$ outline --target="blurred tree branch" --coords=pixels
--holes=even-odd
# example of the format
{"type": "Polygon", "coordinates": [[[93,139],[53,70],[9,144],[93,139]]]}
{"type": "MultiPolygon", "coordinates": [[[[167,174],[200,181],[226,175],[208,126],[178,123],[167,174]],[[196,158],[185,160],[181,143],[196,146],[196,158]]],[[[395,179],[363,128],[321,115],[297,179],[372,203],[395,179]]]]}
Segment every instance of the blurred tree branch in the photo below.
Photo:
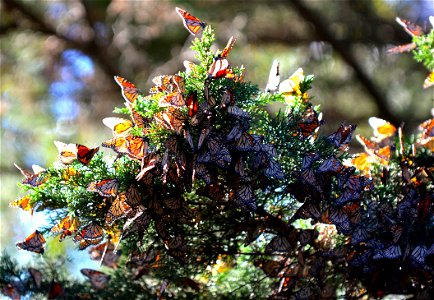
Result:
{"type": "Polygon", "coordinates": [[[299,14],[307,21],[313,24],[314,27],[318,36],[321,40],[329,42],[331,45],[348,65],[352,67],[359,81],[372,97],[379,109],[380,117],[386,119],[395,124],[399,124],[399,120],[391,110],[389,107],[386,95],[378,87],[365,72],[362,67],[351,52],[348,46],[337,41],[333,36],[320,13],[316,12],[305,5],[303,1],[296,0],[289,1],[299,14]]]}
{"type": "MultiPolygon", "coordinates": [[[[28,28],[28,29],[48,35],[53,35],[68,44],[72,48],[78,49],[87,55],[93,58],[106,73],[111,75],[118,74],[119,67],[113,62],[117,61],[112,59],[107,50],[99,46],[96,40],[97,36],[92,26],[90,29],[93,33],[92,38],[87,41],[83,40],[72,39],[56,30],[54,26],[46,21],[43,16],[39,15],[30,9],[27,5],[20,1],[14,0],[2,0],[7,9],[16,11],[36,26],[28,28]]],[[[89,22],[88,22],[91,26],[93,23],[88,15],[88,11],[85,4],[86,18],[89,22]]]]}

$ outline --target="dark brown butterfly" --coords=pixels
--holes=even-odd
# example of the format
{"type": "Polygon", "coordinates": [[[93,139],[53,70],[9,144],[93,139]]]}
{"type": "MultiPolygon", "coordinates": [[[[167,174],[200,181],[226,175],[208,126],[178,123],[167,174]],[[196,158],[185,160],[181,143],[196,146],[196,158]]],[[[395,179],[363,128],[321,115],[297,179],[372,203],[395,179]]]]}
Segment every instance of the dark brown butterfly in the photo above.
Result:
{"type": "Polygon", "coordinates": [[[106,284],[110,280],[110,276],[102,272],[96,270],[90,269],[81,269],[80,272],[84,275],[88,277],[91,284],[93,288],[97,289],[101,289],[105,288],[106,284]]]}
{"type": "Polygon", "coordinates": [[[34,268],[30,267],[28,270],[31,276],[36,287],[39,289],[41,288],[42,280],[42,273],[38,270],[34,268]]]}
{"type": "Polygon", "coordinates": [[[64,294],[64,290],[61,284],[57,282],[52,282],[50,286],[50,288],[48,292],[47,299],[55,299],[64,294]]]}
{"type": "Polygon", "coordinates": [[[182,19],[185,27],[192,35],[196,35],[201,28],[202,30],[206,27],[206,23],[203,22],[196,17],[192,15],[186,11],[180,8],[176,7],[176,10],[182,19]]]}
{"type": "Polygon", "coordinates": [[[16,246],[20,249],[33,252],[40,254],[44,254],[44,245],[46,242],[42,234],[37,230],[31,234],[22,242],[20,242],[16,243],[16,246]]]}
{"type": "Polygon", "coordinates": [[[133,210],[129,204],[127,203],[126,198],[127,197],[125,192],[120,192],[116,198],[113,202],[109,210],[106,215],[105,220],[106,225],[110,226],[117,220],[123,218],[132,213],[133,213],[133,210]]]}

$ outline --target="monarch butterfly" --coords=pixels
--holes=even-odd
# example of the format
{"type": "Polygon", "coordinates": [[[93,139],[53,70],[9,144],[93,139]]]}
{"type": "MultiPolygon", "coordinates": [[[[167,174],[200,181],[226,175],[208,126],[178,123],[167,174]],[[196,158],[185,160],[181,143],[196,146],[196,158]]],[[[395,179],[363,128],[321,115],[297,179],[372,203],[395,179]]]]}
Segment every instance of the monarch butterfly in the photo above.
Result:
{"type": "Polygon", "coordinates": [[[77,157],[77,145],[75,144],[68,144],[58,141],[54,141],[54,143],[57,148],[59,152],[59,158],[62,163],[66,165],[71,164],[77,157]]]}
{"type": "Polygon", "coordinates": [[[31,234],[22,242],[20,242],[16,243],[16,246],[20,249],[28,251],[35,252],[39,254],[43,254],[44,252],[44,245],[46,242],[42,234],[37,230],[31,234]]]}
{"type": "Polygon", "coordinates": [[[38,270],[34,268],[30,267],[29,266],[28,270],[31,276],[36,287],[39,289],[41,288],[42,280],[42,273],[38,270]]]}
{"type": "Polygon", "coordinates": [[[98,289],[104,289],[107,283],[110,279],[110,275],[108,275],[102,272],[96,270],[90,269],[84,268],[86,269],[81,269],[80,272],[87,277],[88,277],[93,288],[98,289]]]}
{"type": "Polygon", "coordinates": [[[215,58],[208,71],[208,78],[222,78],[226,77],[227,78],[231,78],[234,76],[233,71],[230,67],[229,62],[226,58],[220,57],[216,57],[218,58],[215,58]]]}
{"type": "Polygon", "coordinates": [[[275,159],[269,158],[267,162],[267,165],[264,172],[265,176],[272,178],[278,179],[282,179],[284,178],[284,174],[282,170],[280,165],[275,159]]]}
{"type": "Polygon", "coordinates": [[[302,121],[297,122],[297,125],[301,134],[303,139],[305,139],[311,136],[319,129],[320,125],[322,125],[322,114],[317,114],[315,110],[310,106],[306,109],[304,120],[302,121]]]}
{"type": "Polygon", "coordinates": [[[78,235],[73,238],[74,242],[79,242],[79,246],[78,248],[80,251],[85,249],[91,245],[96,245],[102,242],[103,238],[102,236],[101,238],[94,240],[87,240],[83,239],[80,235],[78,235]]]}
{"type": "Polygon", "coordinates": [[[87,225],[81,230],[79,234],[78,234],[74,237],[74,241],[80,241],[83,239],[87,241],[95,241],[101,239],[103,236],[103,230],[101,226],[94,222],[91,222],[91,223],[87,225]]]}
{"type": "Polygon", "coordinates": [[[434,152],[434,118],[433,118],[423,122],[423,123],[419,125],[419,130],[421,131],[421,135],[417,141],[417,144],[427,148],[433,152],[434,152]]]}
{"type": "Polygon", "coordinates": [[[356,201],[360,199],[361,195],[361,191],[359,190],[354,190],[349,188],[345,188],[347,189],[344,189],[340,196],[336,199],[335,204],[339,206],[341,206],[351,201],[356,201]]]}
{"type": "Polygon", "coordinates": [[[185,86],[184,80],[181,76],[177,75],[161,75],[153,78],[152,80],[155,85],[155,91],[161,92],[166,91],[164,92],[172,93],[176,91],[180,93],[184,92],[184,84],[185,86]]]}
{"type": "Polygon", "coordinates": [[[359,267],[363,266],[368,263],[371,258],[373,254],[373,250],[367,250],[360,254],[356,254],[349,262],[349,265],[353,267],[359,267]]]}
{"type": "Polygon", "coordinates": [[[193,172],[193,181],[196,177],[196,176],[204,180],[207,185],[211,184],[212,180],[211,174],[205,164],[201,163],[200,163],[196,161],[195,164],[193,172]]]}
{"type": "Polygon", "coordinates": [[[346,187],[354,191],[361,191],[367,187],[370,189],[372,188],[372,182],[367,177],[359,175],[351,175],[348,179],[346,183],[346,187]]]}
{"type": "Polygon", "coordinates": [[[356,168],[354,167],[345,167],[336,175],[338,186],[338,188],[342,188],[344,185],[348,180],[351,175],[355,172],[356,168]]]}
{"type": "Polygon", "coordinates": [[[90,183],[87,188],[87,191],[93,192],[97,192],[99,194],[104,197],[111,197],[116,196],[118,189],[119,185],[119,181],[116,179],[107,179],[99,181],[90,183]]]}
{"type": "Polygon", "coordinates": [[[141,170],[136,177],[136,180],[142,180],[142,182],[149,186],[152,185],[153,181],[153,176],[149,171],[153,169],[159,161],[159,159],[158,155],[154,154],[151,153],[144,157],[142,161],[142,166],[141,170]]]}
{"type": "Polygon", "coordinates": [[[114,251],[115,247],[113,243],[111,241],[107,241],[107,242],[100,244],[89,249],[88,252],[89,253],[92,260],[100,260],[102,265],[106,266],[110,268],[116,268],[121,255],[121,251],[119,251],[115,253],[114,251]]]}
{"type": "Polygon", "coordinates": [[[331,213],[329,217],[329,220],[340,229],[344,232],[348,231],[351,229],[351,225],[350,221],[348,217],[342,209],[338,208],[334,209],[330,209],[331,213]]]}
{"type": "Polygon", "coordinates": [[[319,154],[314,152],[309,152],[311,153],[307,153],[302,159],[302,161],[301,170],[305,170],[310,168],[314,162],[315,162],[320,159],[320,158],[319,154]]]}
{"type": "Polygon", "coordinates": [[[237,106],[235,105],[231,106],[230,105],[227,109],[227,112],[232,115],[233,115],[238,118],[251,119],[251,118],[250,114],[245,111],[237,106]]]}
{"type": "Polygon", "coordinates": [[[186,60],[184,60],[183,64],[186,70],[185,72],[188,74],[194,71],[197,67],[197,65],[190,61],[186,60]]]}
{"type": "Polygon", "coordinates": [[[434,118],[433,118],[425,121],[419,125],[419,129],[422,133],[422,138],[433,137],[434,137],[434,118]]]}
{"type": "Polygon", "coordinates": [[[61,284],[57,282],[52,282],[50,286],[50,288],[48,292],[47,299],[55,299],[60,296],[64,293],[64,290],[61,284]]]}
{"type": "Polygon", "coordinates": [[[148,148],[148,144],[146,140],[144,138],[130,135],[125,138],[126,142],[127,154],[132,158],[139,159],[143,159],[146,153],[148,148]]]}
{"type": "Polygon", "coordinates": [[[164,111],[160,112],[154,115],[154,118],[156,122],[166,129],[174,131],[179,135],[184,125],[185,118],[182,112],[179,110],[173,107],[169,107],[164,111]]]}
{"type": "Polygon", "coordinates": [[[315,174],[313,170],[311,169],[305,169],[299,173],[299,178],[310,185],[315,186],[319,188],[319,185],[315,174]]]}
{"type": "Polygon", "coordinates": [[[424,32],[423,28],[416,24],[410,21],[396,17],[396,22],[403,27],[406,32],[410,35],[413,36],[420,36],[424,34],[424,32]]]}
{"type": "Polygon", "coordinates": [[[434,71],[432,71],[426,78],[424,81],[423,86],[423,88],[427,88],[433,86],[434,84],[434,71]]]}
{"type": "Polygon", "coordinates": [[[166,107],[170,106],[177,107],[182,107],[186,104],[182,95],[180,92],[176,91],[166,95],[160,98],[158,105],[161,107],[166,107]]]}
{"type": "Polygon", "coordinates": [[[356,135],[356,138],[359,143],[363,145],[365,150],[372,158],[371,160],[366,159],[369,156],[362,156],[360,159],[359,163],[361,163],[361,169],[366,168],[372,164],[372,159],[378,159],[382,165],[388,165],[388,163],[390,159],[391,150],[389,145],[382,147],[377,142],[373,142],[360,135],[356,135]]]}
{"type": "Polygon", "coordinates": [[[393,243],[397,243],[401,236],[403,232],[404,228],[405,227],[396,224],[392,224],[390,227],[390,230],[393,236],[393,243]]]}
{"type": "Polygon", "coordinates": [[[137,233],[138,239],[139,240],[141,240],[144,234],[144,232],[147,228],[151,220],[151,217],[146,213],[145,213],[143,208],[141,208],[136,210],[136,214],[132,217],[127,219],[123,227],[122,234],[122,238],[126,238],[128,236],[133,233],[137,233]]]}
{"type": "Polygon", "coordinates": [[[133,122],[129,120],[121,118],[115,117],[107,117],[109,118],[104,118],[102,121],[105,125],[113,131],[115,137],[125,136],[130,130],[133,126],[133,122]]]}
{"type": "Polygon", "coordinates": [[[342,163],[333,155],[324,161],[318,168],[318,172],[327,172],[338,173],[343,167],[342,163]]]}
{"type": "Polygon", "coordinates": [[[199,104],[197,94],[197,92],[195,91],[188,96],[185,102],[185,103],[188,108],[188,113],[189,117],[193,117],[198,112],[199,108],[199,104]]]}
{"type": "Polygon", "coordinates": [[[44,183],[48,178],[45,177],[46,170],[43,168],[37,165],[32,165],[33,174],[29,171],[21,168],[16,164],[14,162],[14,166],[22,173],[22,175],[26,177],[22,180],[23,185],[24,184],[31,185],[31,186],[36,187],[44,183]]]}
{"type": "Polygon", "coordinates": [[[278,89],[280,82],[280,77],[279,68],[280,64],[278,60],[274,60],[271,67],[268,79],[265,90],[265,92],[276,92],[278,89]]]}
{"type": "Polygon", "coordinates": [[[260,149],[260,142],[259,144],[256,138],[255,140],[255,136],[246,132],[243,132],[240,137],[236,142],[235,147],[240,151],[251,151],[249,150],[259,151],[260,149]]]}
{"type": "Polygon", "coordinates": [[[418,245],[420,246],[416,246],[411,253],[410,258],[420,264],[424,264],[425,262],[425,258],[427,255],[427,248],[424,246],[418,245]]]}
{"type": "Polygon", "coordinates": [[[387,248],[383,250],[384,249],[376,249],[373,258],[374,260],[383,259],[396,259],[402,256],[402,252],[400,246],[398,245],[392,245],[387,248]]]}
{"type": "Polygon", "coordinates": [[[27,195],[9,203],[9,206],[12,207],[16,208],[16,207],[20,208],[25,211],[31,211],[32,214],[33,212],[33,207],[30,203],[31,198],[27,195]]]}
{"type": "Polygon", "coordinates": [[[321,214],[317,207],[314,204],[307,202],[300,207],[296,213],[296,215],[300,217],[301,218],[306,219],[310,218],[316,220],[320,219],[321,218],[321,214]]]}
{"type": "Polygon", "coordinates": [[[241,206],[241,207],[251,211],[255,211],[257,208],[256,202],[256,198],[250,185],[242,185],[236,190],[235,195],[235,202],[241,206]]]}
{"type": "Polygon", "coordinates": [[[319,232],[315,229],[303,229],[298,235],[298,239],[300,243],[301,247],[303,247],[308,244],[313,242],[319,235],[319,232]]]}
{"type": "Polygon", "coordinates": [[[352,134],[354,130],[355,130],[357,126],[355,125],[345,125],[341,124],[337,131],[327,137],[327,140],[334,145],[335,145],[336,148],[347,147],[352,138],[352,134]]]}
{"type": "Polygon", "coordinates": [[[2,292],[13,300],[19,300],[21,299],[21,295],[15,286],[9,283],[2,288],[2,292]]]}
{"type": "Polygon", "coordinates": [[[351,245],[356,245],[362,242],[364,242],[368,240],[369,238],[369,234],[367,230],[362,226],[360,225],[359,227],[358,225],[351,235],[351,245]]]}
{"type": "Polygon", "coordinates": [[[394,125],[387,121],[383,119],[375,117],[370,117],[368,120],[369,124],[372,128],[374,132],[373,133],[374,137],[371,139],[375,142],[380,142],[387,138],[391,137],[391,136],[395,135],[397,129],[394,125]]]}
{"type": "Polygon", "coordinates": [[[287,103],[290,103],[293,98],[291,96],[295,95],[299,96],[301,95],[300,86],[301,83],[304,79],[304,72],[302,68],[298,68],[289,78],[283,81],[279,84],[279,92],[284,96],[287,103]]]}
{"type": "Polygon", "coordinates": [[[227,59],[227,57],[229,53],[232,49],[235,43],[236,39],[232,36],[229,40],[226,46],[222,51],[221,53],[216,56],[208,71],[208,78],[220,78],[224,77],[229,78],[234,78],[235,74],[234,76],[233,70],[229,67],[229,63],[227,59]]]}
{"type": "Polygon", "coordinates": [[[362,171],[364,176],[366,176],[370,177],[371,173],[371,166],[373,162],[373,160],[372,156],[367,153],[359,153],[351,160],[351,164],[360,171],[362,171]]]}
{"type": "Polygon", "coordinates": [[[125,100],[130,103],[134,103],[138,96],[142,94],[140,90],[136,88],[136,86],[127,80],[119,76],[114,76],[114,78],[117,83],[121,88],[122,90],[122,94],[125,100]]]}
{"type": "Polygon", "coordinates": [[[126,193],[122,191],[116,198],[113,202],[109,210],[106,215],[105,220],[106,225],[110,226],[117,220],[127,216],[127,215],[132,213],[134,211],[133,210],[126,200],[126,193]]]}
{"type": "Polygon", "coordinates": [[[265,253],[274,253],[276,252],[281,253],[285,253],[291,250],[291,245],[287,238],[279,235],[277,235],[268,243],[265,249],[265,253]]]}
{"type": "Polygon", "coordinates": [[[88,165],[95,154],[99,151],[99,147],[93,148],[89,148],[83,145],[77,144],[77,160],[84,165],[88,165]]]}
{"type": "Polygon", "coordinates": [[[179,210],[183,205],[183,199],[181,198],[174,197],[163,200],[163,202],[164,206],[171,210],[179,210]]]}
{"type": "Polygon", "coordinates": [[[69,216],[68,214],[64,219],[62,219],[60,223],[51,228],[51,232],[56,233],[62,232],[61,237],[60,235],[59,241],[63,241],[63,240],[66,236],[70,236],[73,232],[77,231],[79,226],[80,226],[78,218],[69,216]]]}
{"type": "Polygon", "coordinates": [[[126,192],[126,201],[130,206],[134,208],[140,205],[141,203],[141,197],[139,193],[138,189],[135,185],[131,185],[126,192]]]}
{"type": "Polygon", "coordinates": [[[146,126],[149,124],[150,120],[141,115],[137,110],[136,111],[132,105],[129,105],[129,108],[131,113],[131,117],[135,125],[136,126],[142,129],[145,134],[146,132],[146,126]]]}
{"type": "Polygon", "coordinates": [[[184,26],[192,35],[196,35],[198,31],[202,29],[202,30],[206,27],[206,23],[203,22],[196,17],[192,15],[186,11],[176,6],[176,10],[180,17],[182,18],[184,26]]]}

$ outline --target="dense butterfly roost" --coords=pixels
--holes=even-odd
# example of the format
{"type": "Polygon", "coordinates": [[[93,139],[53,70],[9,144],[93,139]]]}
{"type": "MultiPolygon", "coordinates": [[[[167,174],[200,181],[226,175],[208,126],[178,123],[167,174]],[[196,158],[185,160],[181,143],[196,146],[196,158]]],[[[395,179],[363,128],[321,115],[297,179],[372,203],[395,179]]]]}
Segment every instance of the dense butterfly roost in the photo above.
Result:
{"type": "MultiPolygon", "coordinates": [[[[98,149],[76,144],[55,143],[59,151],[59,161],[47,169],[35,168],[33,173],[20,169],[25,177],[21,186],[30,192],[10,205],[32,212],[46,210],[58,212],[51,227],[39,229],[17,245],[21,249],[43,254],[45,241],[43,234],[60,235],[59,240],[53,240],[49,246],[71,237],[80,250],[88,249],[92,259],[101,261],[112,276],[92,269],[82,269],[96,294],[82,293],[80,297],[104,297],[137,291],[143,296],[167,293],[173,297],[198,294],[243,296],[250,295],[249,288],[240,294],[226,290],[212,291],[212,273],[221,274],[243,266],[252,274],[242,276],[244,286],[263,289],[258,295],[275,299],[326,299],[335,297],[338,290],[348,298],[379,297],[393,292],[422,296],[432,294],[434,261],[433,172],[434,118],[424,122],[417,137],[404,137],[400,129],[381,119],[370,118],[375,135],[372,139],[356,136],[367,152],[352,156],[347,151],[356,126],[343,124],[332,134],[319,135],[323,120],[318,108],[310,103],[308,93],[314,76],[304,76],[302,68],[280,83],[278,62],[273,63],[266,92],[260,92],[253,84],[243,81],[243,69],[232,65],[228,59],[236,41],[232,36],[223,50],[210,50],[215,38],[211,27],[181,9],[177,10],[192,35],[202,32],[202,37],[193,41],[197,62],[184,62],[186,70],[175,74],[155,77],[148,95],[120,76],[114,76],[125,100],[125,108],[116,111],[128,114],[131,118],[107,117],[102,122],[113,131],[113,138],[101,144],[115,151],[117,157],[105,156],[98,149]],[[286,109],[273,116],[267,113],[266,106],[275,102],[285,103],[286,109]]],[[[72,285],[49,286],[46,282],[59,280],[41,275],[45,270],[32,271],[24,277],[32,293],[49,292],[72,297],[76,290],[72,285]]],[[[13,298],[24,290],[22,282],[11,276],[2,282],[3,292],[13,298]]]]}

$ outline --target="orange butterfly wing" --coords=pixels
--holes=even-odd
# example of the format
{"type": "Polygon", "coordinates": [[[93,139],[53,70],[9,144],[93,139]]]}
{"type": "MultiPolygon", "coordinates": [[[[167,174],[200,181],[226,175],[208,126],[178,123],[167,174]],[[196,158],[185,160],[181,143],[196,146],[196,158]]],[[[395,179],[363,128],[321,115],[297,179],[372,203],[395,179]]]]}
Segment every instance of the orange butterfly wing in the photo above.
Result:
{"type": "Polygon", "coordinates": [[[125,100],[126,100],[131,103],[134,103],[138,97],[141,93],[141,92],[135,85],[124,78],[120,76],[114,76],[115,80],[122,89],[122,94],[125,100]]]}
{"type": "Polygon", "coordinates": [[[196,35],[196,33],[200,30],[205,28],[207,24],[203,22],[186,11],[180,8],[176,7],[176,10],[182,19],[185,27],[192,35],[196,35]]]}
{"type": "Polygon", "coordinates": [[[99,147],[93,148],[89,148],[83,145],[78,144],[77,147],[77,158],[79,162],[85,165],[88,165],[95,154],[99,151],[99,147]]]}
{"type": "Polygon", "coordinates": [[[96,192],[99,194],[104,197],[109,197],[116,196],[118,189],[119,185],[119,181],[116,179],[107,179],[95,182],[91,182],[88,186],[87,191],[96,192]]]}
{"type": "Polygon", "coordinates": [[[44,245],[46,241],[45,240],[42,234],[37,230],[30,235],[22,242],[21,242],[16,243],[16,246],[20,249],[38,253],[43,255],[44,251],[44,245]]]}

